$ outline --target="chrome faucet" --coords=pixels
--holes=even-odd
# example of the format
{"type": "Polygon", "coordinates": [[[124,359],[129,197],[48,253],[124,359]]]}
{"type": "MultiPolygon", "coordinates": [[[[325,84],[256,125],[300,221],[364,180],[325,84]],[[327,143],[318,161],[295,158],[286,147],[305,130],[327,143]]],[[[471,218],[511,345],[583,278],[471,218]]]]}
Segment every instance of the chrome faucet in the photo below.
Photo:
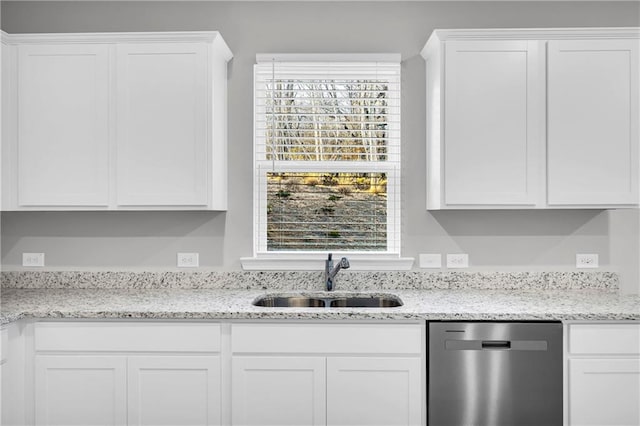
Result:
{"type": "Polygon", "coordinates": [[[348,269],[350,266],[348,259],[346,257],[342,257],[339,263],[334,266],[334,263],[332,259],[332,253],[329,253],[326,261],[325,262],[325,282],[327,291],[333,291],[334,287],[334,279],[338,272],[342,269],[348,269]]]}

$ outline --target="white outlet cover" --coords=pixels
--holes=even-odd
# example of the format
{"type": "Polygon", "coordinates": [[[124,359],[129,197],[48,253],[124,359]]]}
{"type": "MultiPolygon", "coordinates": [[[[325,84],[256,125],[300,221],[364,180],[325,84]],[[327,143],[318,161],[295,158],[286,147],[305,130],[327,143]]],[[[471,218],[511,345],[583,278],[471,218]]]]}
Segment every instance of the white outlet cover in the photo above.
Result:
{"type": "Polygon", "coordinates": [[[43,267],[45,260],[45,253],[22,253],[22,265],[25,267],[43,267]]]}
{"type": "Polygon", "coordinates": [[[447,268],[453,268],[451,269],[460,268],[469,268],[469,258],[468,254],[461,253],[463,254],[446,254],[446,262],[447,268]]]}
{"type": "Polygon", "coordinates": [[[194,268],[199,266],[199,253],[177,253],[177,267],[194,267],[194,268]]]}
{"type": "Polygon", "coordinates": [[[598,254],[576,254],[576,268],[599,268],[599,258],[598,254]]]}
{"type": "Polygon", "coordinates": [[[442,258],[441,254],[419,254],[419,268],[442,268],[442,258]]]}

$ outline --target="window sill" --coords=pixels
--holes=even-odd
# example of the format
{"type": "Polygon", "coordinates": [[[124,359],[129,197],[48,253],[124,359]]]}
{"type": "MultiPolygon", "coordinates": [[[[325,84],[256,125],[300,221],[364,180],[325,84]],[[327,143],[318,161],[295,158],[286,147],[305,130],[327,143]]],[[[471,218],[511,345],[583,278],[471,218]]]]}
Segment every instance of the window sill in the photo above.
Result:
{"type": "MultiPolygon", "coordinates": [[[[246,257],[240,259],[243,270],[256,271],[272,271],[276,270],[281,271],[303,271],[324,270],[324,263],[327,257],[327,253],[307,254],[286,254],[282,253],[274,254],[270,253],[268,254],[261,254],[254,257],[246,257]]],[[[333,258],[335,262],[343,256],[347,257],[350,262],[350,270],[355,271],[403,271],[410,270],[414,262],[414,258],[407,258],[396,255],[382,254],[377,255],[371,254],[333,253],[333,258]]]]}

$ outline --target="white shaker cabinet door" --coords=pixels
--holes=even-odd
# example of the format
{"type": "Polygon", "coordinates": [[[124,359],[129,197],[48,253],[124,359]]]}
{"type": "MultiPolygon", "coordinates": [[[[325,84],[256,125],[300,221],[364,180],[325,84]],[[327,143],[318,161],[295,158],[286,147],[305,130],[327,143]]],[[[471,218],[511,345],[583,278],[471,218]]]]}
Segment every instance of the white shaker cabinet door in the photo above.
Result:
{"type": "Polygon", "coordinates": [[[208,142],[210,130],[209,103],[210,83],[207,79],[208,50],[206,43],[176,43],[117,45],[117,86],[117,206],[206,206],[208,202],[208,156],[211,155],[208,142]]]}
{"type": "Polygon", "coordinates": [[[368,426],[390,426],[394,425],[417,426],[422,425],[422,409],[423,403],[421,358],[398,358],[352,357],[348,358],[330,357],[327,361],[327,424],[333,426],[353,426],[357,425],[368,426]]]}
{"type": "Polygon", "coordinates": [[[108,49],[106,44],[82,44],[74,45],[52,44],[18,46],[18,83],[17,146],[12,146],[17,163],[17,205],[27,207],[34,206],[108,206],[108,117],[109,78],[108,73],[108,49]]]}
{"type": "Polygon", "coordinates": [[[35,425],[40,426],[74,426],[87,426],[102,425],[122,426],[127,423],[126,378],[126,358],[113,356],[35,356],[35,425]]]}
{"type": "Polygon", "coordinates": [[[566,40],[562,41],[550,41],[548,45],[548,205],[599,205],[608,206],[638,204],[638,164],[640,160],[638,151],[640,111],[638,107],[640,76],[638,62],[640,40],[566,40]]]}
{"type": "Polygon", "coordinates": [[[291,357],[252,356],[248,357],[234,357],[232,363],[232,424],[236,426],[318,426],[325,425],[325,397],[326,393],[325,358],[315,357],[291,357]]]}
{"type": "Polygon", "coordinates": [[[640,359],[619,359],[570,359],[569,364],[569,426],[640,426],[640,359]]]}
{"type": "Polygon", "coordinates": [[[130,426],[146,426],[177,425],[184,426],[195,425],[206,426],[219,425],[221,420],[220,391],[220,358],[216,356],[131,356],[128,360],[128,418],[130,426]]]}
{"type": "Polygon", "coordinates": [[[541,57],[540,42],[521,40],[512,41],[496,40],[479,41],[449,41],[445,42],[444,81],[444,140],[441,154],[444,158],[444,202],[446,206],[467,205],[502,205],[531,206],[535,204],[539,191],[538,171],[540,158],[541,119],[544,113],[541,97],[544,93],[543,61],[541,57]]]}

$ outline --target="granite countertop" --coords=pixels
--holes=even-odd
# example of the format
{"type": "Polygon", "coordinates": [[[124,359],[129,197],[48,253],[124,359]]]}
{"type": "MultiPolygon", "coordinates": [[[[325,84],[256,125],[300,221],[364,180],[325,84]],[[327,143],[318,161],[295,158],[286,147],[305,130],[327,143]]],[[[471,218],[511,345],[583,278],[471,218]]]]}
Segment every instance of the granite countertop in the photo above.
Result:
{"type": "MultiPolygon", "coordinates": [[[[104,318],[189,319],[240,319],[411,320],[631,320],[640,321],[640,295],[620,295],[616,292],[590,289],[571,290],[509,289],[398,289],[357,291],[370,294],[391,293],[400,297],[405,305],[394,308],[273,308],[252,306],[251,301],[264,294],[310,293],[310,290],[290,290],[276,289],[272,291],[262,289],[162,288],[115,289],[111,288],[3,288],[1,296],[0,323],[5,324],[24,318],[73,318],[96,319],[104,318]]],[[[333,295],[346,295],[351,292],[337,291],[333,295]]]]}

